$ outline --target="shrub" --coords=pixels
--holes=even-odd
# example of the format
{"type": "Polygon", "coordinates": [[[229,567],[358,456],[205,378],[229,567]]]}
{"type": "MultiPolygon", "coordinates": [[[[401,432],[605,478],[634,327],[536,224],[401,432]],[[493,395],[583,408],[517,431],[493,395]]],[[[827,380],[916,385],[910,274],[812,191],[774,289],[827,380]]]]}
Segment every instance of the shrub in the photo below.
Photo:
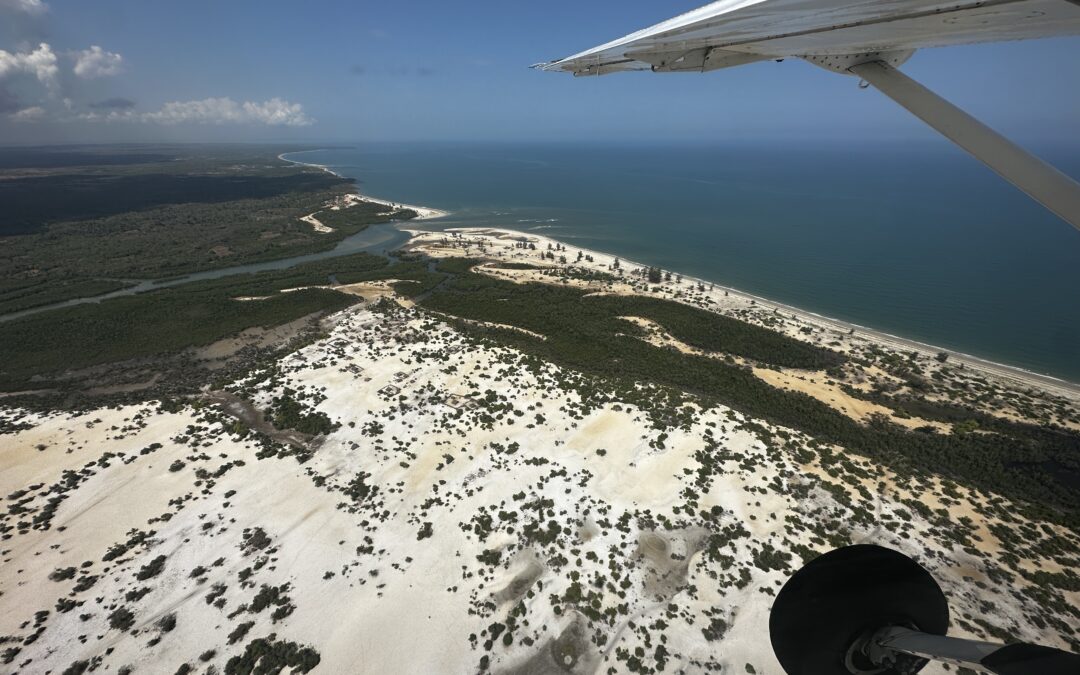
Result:
{"type": "Polygon", "coordinates": [[[57,582],[74,578],[76,574],[76,567],[68,567],[66,568],[56,568],[49,576],[50,580],[57,582]]]}
{"type": "Polygon", "coordinates": [[[136,575],[136,578],[141,581],[156,577],[163,570],[167,556],[159,555],[150,562],[142,567],[136,575]]]}
{"type": "Polygon", "coordinates": [[[320,663],[321,658],[318,652],[312,648],[287,641],[278,641],[272,633],[269,637],[255,639],[247,645],[243,654],[230,658],[225,667],[225,675],[250,675],[254,673],[269,675],[275,675],[290,667],[293,673],[308,673],[320,663]]]}
{"type": "Polygon", "coordinates": [[[133,626],[135,621],[134,613],[124,607],[120,607],[112,612],[108,618],[109,624],[111,628],[125,632],[133,626]]]}

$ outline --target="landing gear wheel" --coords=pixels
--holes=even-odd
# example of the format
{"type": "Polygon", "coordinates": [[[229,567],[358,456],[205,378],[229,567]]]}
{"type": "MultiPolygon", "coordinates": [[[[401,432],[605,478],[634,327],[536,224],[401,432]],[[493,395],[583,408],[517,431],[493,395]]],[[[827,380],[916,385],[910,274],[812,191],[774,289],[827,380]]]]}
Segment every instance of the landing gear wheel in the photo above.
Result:
{"type": "Polygon", "coordinates": [[[780,591],[771,610],[770,637],[777,659],[788,675],[851,675],[855,674],[908,675],[921,669],[927,662],[918,659],[883,667],[874,664],[862,654],[859,643],[879,629],[888,626],[903,626],[934,635],[945,635],[950,620],[946,598],[932,576],[915,561],[896,551],[873,545],[856,545],[835,550],[816,558],[793,575],[780,591]]]}

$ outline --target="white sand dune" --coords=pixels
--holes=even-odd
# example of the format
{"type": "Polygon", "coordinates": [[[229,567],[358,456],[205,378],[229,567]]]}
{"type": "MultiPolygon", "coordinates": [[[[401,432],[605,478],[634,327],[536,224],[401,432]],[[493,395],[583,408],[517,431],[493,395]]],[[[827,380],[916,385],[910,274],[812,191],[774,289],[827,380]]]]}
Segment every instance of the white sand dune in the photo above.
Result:
{"type": "MultiPolygon", "coordinates": [[[[926,477],[900,477],[873,461],[817,444],[803,434],[755,422],[723,406],[692,406],[692,422],[658,430],[648,409],[624,400],[584,400],[575,375],[550,364],[536,368],[514,350],[476,342],[432,314],[405,304],[374,304],[393,295],[385,282],[345,288],[370,300],[329,317],[325,337],[227,389],[264,409],[287,392],[340,426],[299,455],[291,446],[268,446],[215,406],[196,401],[172,412],[151,403],[48,416],[0,407],[0,422],[29,425],[0,436],[0,495],[6,496],[0,577],[0,648],[4,672],[62,672],[74,663],[99,661],[100,672],[174,672],[185,662],[197,672],[222,671],[260,637],[314,649],[324,673],[556,672],[555,653],[567,672],[631,672],[637,663],[666,672],[781,672],[768,643],[768,613],[775,593],[805,554],[827,550],[837,542],[873,542],[903,550],[930,568],[951,598],[956,635],[988,637],[986,625],[1024,640],[1066,646],[1048,617],[1080,631],[1080,620],[1047,606],[1019,570],[1063,571],[1080,544],[1077,532],[1025,520],[1001,497],[926,477]],[[1025,537],[1001,539],[1002,526],[1025,537]],[[176,627],[164,631],[160,622],[171,615],[176,627]]],[[[874,338],[773,311],[759,300],[721,290],[691,291],[689,279],[647,291],[623,260],[625,280],[594,292],[646,292],[712,308],[817,343],[856,353],[874,338]]],[[[479,252],[506,261],[538,260],[549,240],[514,232],[420,233],[411,245],[436,255],[479,252]],[[513,248],[526,235],[539,251],[513,248]]],[[[1076,590],[1043,590],[1062,603],[1080,604],[1076,590]]],[[[557,280],[529,270],[490,270],[502,276],[557,280]]],[[[614,258],[592,251],[594,269],[610,271],[614,258]]]]}

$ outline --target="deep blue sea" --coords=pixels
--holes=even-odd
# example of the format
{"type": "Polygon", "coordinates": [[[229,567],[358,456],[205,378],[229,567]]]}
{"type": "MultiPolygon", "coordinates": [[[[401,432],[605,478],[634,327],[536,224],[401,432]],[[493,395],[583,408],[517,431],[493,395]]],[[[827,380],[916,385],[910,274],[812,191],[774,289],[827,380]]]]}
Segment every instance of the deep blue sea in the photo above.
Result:
{"type": "MultiPolygon", "coordinates": [[[[289,154],[290,159],[324,165],[357,181],[363,194],[453,211],[438,227],[497,226],[529,231],[706,279],[845,321],[1080,383],[1080,232],[1054,217],[975,160],[944,142],[919,144],[756,143],[690,146],[378,144],[289,154]]],[[[1068,174],[1080,178],[1080,149],[1033,148],[1068,174]]]]}

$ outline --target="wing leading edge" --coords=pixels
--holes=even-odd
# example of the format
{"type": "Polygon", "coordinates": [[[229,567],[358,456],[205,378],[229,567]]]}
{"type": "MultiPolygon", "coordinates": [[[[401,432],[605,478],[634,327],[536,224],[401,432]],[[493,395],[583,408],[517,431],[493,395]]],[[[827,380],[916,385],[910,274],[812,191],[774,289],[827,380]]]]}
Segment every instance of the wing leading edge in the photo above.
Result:
{"type": "Polygon", "coordinates": [[[857,75],[973,155],[1019,189],[1080,230],[1080,183],[1027,152],[896,70],[917,48],[1080,34],[1080,0],[830,0],[721,0],[613,41],[563,59],[533,66],[544,70],[570,72],[576,76],[597,75],[623,71],[700,72],[741,65],[771,58],[797,57],[840,74],[857,75]]]}
{"type": "Polygon", "coordinates": [[[774,58],[843,55],[867,52],[895,52],[942,46],[1080,34],[1080,6],[1068,0],[976,0],[945,2],[938,0],[721,0],[578,54],[535,66],[544,70],[590,75],[639,70],[659,72],[705,71],[774,58]]]}

